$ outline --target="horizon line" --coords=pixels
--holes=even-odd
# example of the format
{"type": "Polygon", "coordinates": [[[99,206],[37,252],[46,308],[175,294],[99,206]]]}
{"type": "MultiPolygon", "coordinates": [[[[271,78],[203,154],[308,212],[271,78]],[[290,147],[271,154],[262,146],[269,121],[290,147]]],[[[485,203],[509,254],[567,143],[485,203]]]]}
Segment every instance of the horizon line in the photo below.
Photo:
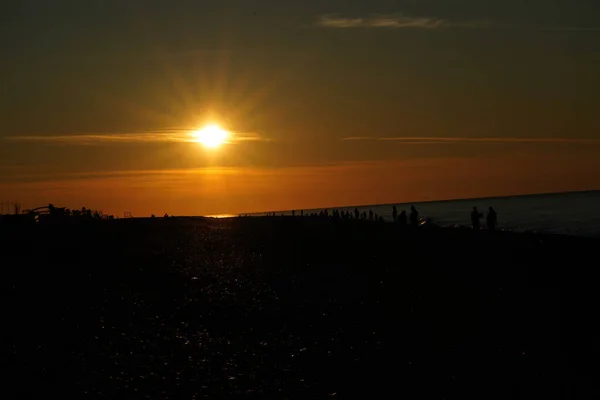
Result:
{"type": "Polygon", "coordinates": [[[363,208],[377,206],[388,206],[408,204],[422,204],[448,202],[461,201],[466,201],[470,200],[477,201],[492,199],[499,199],[515,197],[526,197],[543,196],[569,194],[575,194],[600,192],[600,188],[598,189],[593,189],[575,190],[560,192],[522,193],[524,194],[511,194],[500,196],[489,196],[470,198],[454,198],[406,202],[398,202],[373,204],[353,205],[312,208],[282,210],[254,212],[248,213],[241,213],[235,214],[235,216],[244,215],[260,214],[269,212],[274,213],[280,213],[291,212],[292,210],[299,211],[308,211],[330,209],[363,208]]]}

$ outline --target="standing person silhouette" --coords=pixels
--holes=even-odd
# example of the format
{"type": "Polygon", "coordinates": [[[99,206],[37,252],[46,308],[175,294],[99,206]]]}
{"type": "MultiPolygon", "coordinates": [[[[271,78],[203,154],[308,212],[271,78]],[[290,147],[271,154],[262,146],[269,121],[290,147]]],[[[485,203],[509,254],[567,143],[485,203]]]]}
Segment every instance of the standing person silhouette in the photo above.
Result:
{"type": "Polygon", "coordinates": [[[405,209],[404,211],[403,209],[398,218],[398,222],[400,225],[401,226],[406,226],[407,224],[407,215],[405,209]]]}
{"type": "Polygon", "coordinates": [[[478,211],[477,207],[473,207],[473,211],[471,213],[471,218],[472,226],[474,230],[479,230],[480,228],[480,218],[484,215],[478,211]]]}
{"type": "Polygon", "coordinates": [[[419,218],[419,214],[415,207],[413,206],[411,206],[411,210],[409,220],[410,218],[410,224],[415,227],[418,226],[419,218]]]}
{"type": "Polygon", "coordinates": [[[487,229],[491,231],[495,231],[496,230],[497,220],[497,214],[494,209],[494,208],[490,206],[488,210],[487,219],[487,229]]]}
{"type": "Polygon", "coordinates": [[[393,217],[393,221],[395,222],[397,221],[398,213],[397,208],[394,204],[393,209],[393,213],[392,211],[393,217]]]}

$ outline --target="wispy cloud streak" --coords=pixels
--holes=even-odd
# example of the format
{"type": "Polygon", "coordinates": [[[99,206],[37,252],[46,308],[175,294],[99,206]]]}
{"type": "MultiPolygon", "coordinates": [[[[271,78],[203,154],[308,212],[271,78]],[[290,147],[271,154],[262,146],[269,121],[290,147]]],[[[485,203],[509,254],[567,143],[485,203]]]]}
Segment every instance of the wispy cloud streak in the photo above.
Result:
{"type": "Polygon", "coordinates": [[[542,29],[542,31],[551,32],[596,32],[600,33],[600,27],[566,27],[560,28],[546,28],[542,29]]]}
{"type": "Polygon", "coordinates": [[[500,28],[534,30],[539,30],[547,32],[572,32],[591,33],[600,32],[600,27],[556,27],[544,28],[528,26],[511,25],[507,25],[496,22],[482,20],[460,21],[454,21],[442,18],[429,16],[410,16],[400,13],[392,14],[372,14],[368,16],[354,17],[348,17],[337,14],[330,14],[322,15],[318,17],[315,24],[320,27],[338,29],[363,28],[398,29],[419,29],[428,30],[458,28],[471,29],[500,28]]]}
{"type": "MultiPolygon", "coordinates": [[[[154,131],[139,133],[115,133],[93,134],[61,135],[49,136],[45,135],[33,136],[15,136],[5,137],[4,140],[12,142],[53,143],[59,144],[76,145],[90,145],[130,143],[154,143],[158,142],[169,143],[188,143],[197,142],[196,138],[192,134],[193,130],[175,129],[170,130],[154,131]]],[[[251,141],[269,141],[271,140],[254,133],[232,133],[229,142],[233,143],[251,141]]]]}
{"type": "Polygon", "coordinates": [[[468,143],[556,143],[577,143],[600,144],[600,139],[568,138],[534,138],[502,137],[414,137],[347,137],[342,139],[345,141],[388,141],[400,142],[404,144],[445,144],[468,143]]]}
{"type": "Polygon", "coordinates": [[[337,15],[323,15],[319,17],[316,23],[318,26],[330,28],[377,28],[400,29],[426,29],[449,28],[478,28],[489,27],[494,24],[484,21],[454,22],[435,17],[417,17],[407,16],[403,14],[374,14],[367,17],[348,18],[337,15]]]}

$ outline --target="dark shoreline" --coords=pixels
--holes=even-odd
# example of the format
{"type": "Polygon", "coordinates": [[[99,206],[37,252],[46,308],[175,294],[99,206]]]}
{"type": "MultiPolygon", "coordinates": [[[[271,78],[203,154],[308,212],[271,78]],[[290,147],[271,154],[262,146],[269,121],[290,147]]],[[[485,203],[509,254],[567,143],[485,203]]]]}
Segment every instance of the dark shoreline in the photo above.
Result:
{"type": "Polygon", "coordinates": [[[0,229],[0,260],[9,294],[8,325],[12,390],[22,396],[45,393],[163,398],[193,395],[226,398],[235,394],[253,397],[310,398],[392,395],[433,398],[451,398],[475,393],[484,398],[590,398],[598,392],[591,366],[600,350],[595,324],[600,240],[557,235],[503,232],[474,232],[468,229],[426,228],[399,230],[396,226],[365,221],[326,221],[285,217],[253,218],[220,219],[174,219],[97,221],[73,226],[55,225],[0,229]]]}
{"type": "MultiPolygon", "coordinates": [[[[586,190],[578,190],[562,192],[551,192],[520,194],[510,194],[499,196],[489,196],[469,198],[451,198],[432,200],[424,200],[404,201],[389,203],[367,204],[341,205],[331,205],[327,207],[311,208],[305,209],[305,211],[311,211],[329,209],[329,210],[338,209],[350,210],[356,208],[363,209],[368,208],[381,207],[404,206],[408,206],[412,204],[418,204],[420,205],[432,203],[447,203],[467,201],[476,203],[477,202],[518,198],[544,197],[551,196],[586,194],[591,194],[600,193],[600,189],[588,189],[586,190]]],[[[252,212],[250,213],[238,213],[241,215],[262,216],[267,212],[252,212]]],[[[268,212],[278,215],[282,213],[289,213],[291,210],[272,210],[268,212]]]]}

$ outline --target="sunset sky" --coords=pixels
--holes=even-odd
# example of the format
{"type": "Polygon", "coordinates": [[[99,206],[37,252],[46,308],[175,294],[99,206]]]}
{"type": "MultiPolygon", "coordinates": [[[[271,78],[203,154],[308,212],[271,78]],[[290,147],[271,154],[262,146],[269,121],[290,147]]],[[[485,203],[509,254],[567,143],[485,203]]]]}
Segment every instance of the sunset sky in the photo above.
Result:
{"type": "Polygon", "coordinates": [[[2,5],[0,24],[0,200],[17,200],[26,208],[50,203],[73,208],[85,206],[121,216],[125,210],[139,216],[155,214],[202,215],[579,190],[600,189],[600,2],[596,0],[293,0],[54,0],[21,0],[2,5]],[[192,141],[191,132],[214,122],[231,132],[231,142],[209,150],[192,141]]]}

